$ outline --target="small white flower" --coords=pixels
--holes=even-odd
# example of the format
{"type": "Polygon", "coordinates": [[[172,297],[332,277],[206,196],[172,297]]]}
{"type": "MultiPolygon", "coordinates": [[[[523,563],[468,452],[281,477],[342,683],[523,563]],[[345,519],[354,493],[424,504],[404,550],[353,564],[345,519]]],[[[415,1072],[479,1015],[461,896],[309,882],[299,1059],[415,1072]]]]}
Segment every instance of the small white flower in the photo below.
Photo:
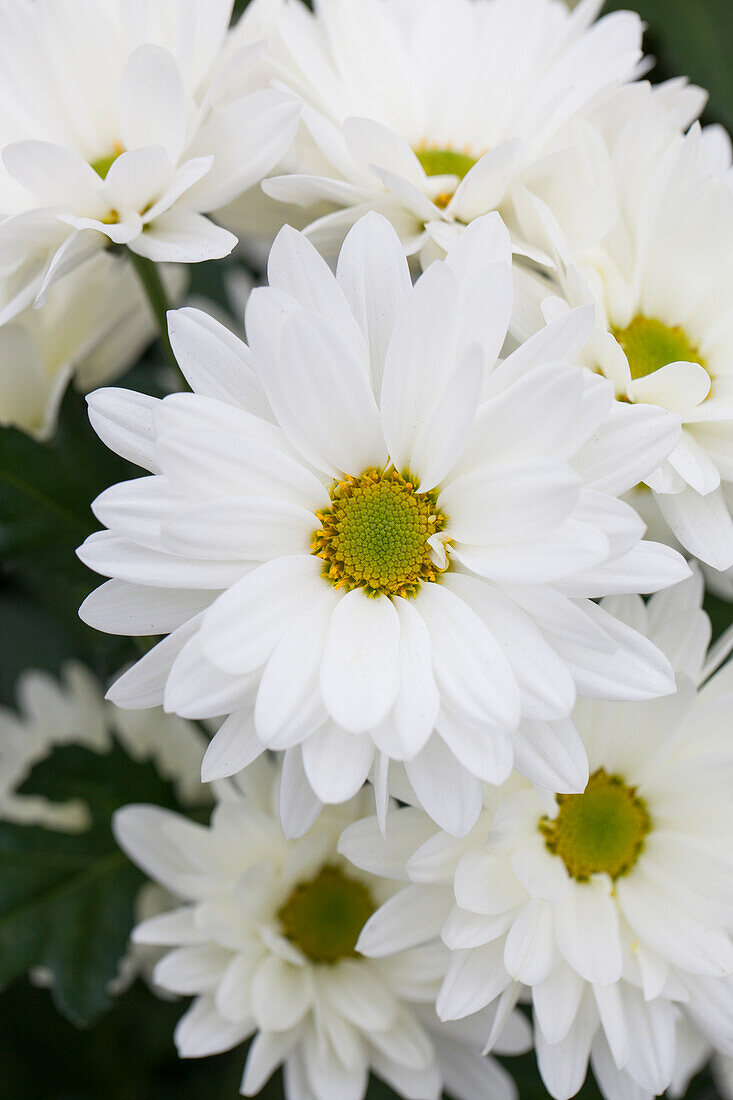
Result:
{"type": "MultiPolygon", "coordinates": [[[[602,203],[611,200],[617,211],[616,221],[601,245],[586,250],[567,243],[578,238],[572,211],[560,224],[532,200],[559,253],[558,272],[565,297],[571,305],[595,304],[597,328],[583,356],[588,366],[612,380],[621,401],[657,404],[680,416],[684,430],[677,448],[646,483],[668,528],[687,551],[720,572],[733,565],[733,523],[730,500],[733,473],[733,190],[725,176],[730,174],[730,139],[715,127],[703,132],[697,125],[683,138],[669,115],[669,95],[639,93],[610,99],[586,132],[586,146],[596,149],[585,164],[602,203]]],[[[548,303],[554,317],[559,304],[548,303]]],[[[536,240],[544,240],[538,222],[536,240]]]]}
{"type": "MultiPolygon", "coordinates": [[[[44,310],[35,310],[29,306],[11,321],[0,327],[0,423],[17,427],[42,439],[51,435],[55,427],[58,407],[70,378],[74,377],[77,388],[84,392],[116,378],[134,363],[155,334],[154,323],[138,279],[128,261],[102,252],[51,288],[44,310]]],[[[173,300],[180,300],[185,280],[182,268],[166,268],[163,272],[164,285],[173,300]]]]}
{"type": "MultiPolygon", "coordinates": [[[[240,1091],[247,1096],[257,1095],[278,1066],[283,1064],[286,1100],[362,1100],[371,1069],[400,1095],[425,1100],[439,1100],[444,1083],[458,1100],[510,1100],[514,1093],[511,1079],[494,1061],[480,1058],[482,1020],[467,1021],[459,1028],[441,1025],[434,1013],[434,1001],[448,956],[440,942],[398,954],[387,962],[365,959],[356,950],[356,941],[368,917],[396,889],[391,881],[359,871],[337,853],[340,831],[366,811],[363,793],[344,806],[327,809],[303,840],[287,841],[278,819],[279,775],[263,758],[217,806],[207,828],[153,806],[130,806],[116,813],[115,828],[119,844],[141,868],[180,899],[182,907],[137,926],[134,941],[172,948],[155,968],[154,980],[168,991],[196,998],[175,1029],[180,1057],[201,1057],[227,1050],[253,1036],[240,1091]]],[[[527,1048],[527,1024],[515,1016],[503,1036],[504,1050],[514,1052],[527,1048]]]]}
{"type": "Polygon", "coordinates": [[[340,849],[359,865],[374,870],[388,868],[412,883],[371,918],[359,940],[359,950],[376,958],[414,946],[438,931],[454,955],[436,1006],[441,1019],[460,1018],[499,998],[500,1007],[513,1005],[523,985],[531,988],[539,1069],[553,1098],[567,1100],[582,1086],[589,1058],[607,1100],[650,1097],[665,1090],[678,1070],[678,1023],[684,1016],[725,1054],[733,1048],[733,806],[730,799],[733,753],[729,723],[733,694],[732,665],[727,665],[696,692],[696,686],[731,649],[731,637],[705,662],[704,652],[709,625],[700,618],[701,585],[697,576],[678,590],[655,596],[646,607],[639,597],[616,598],[616,611],[657,638],[677,657],[679,695],[635,705],[580,701],[574,714],[589,755],[591,776],[584,794],[551,796],[514,777],[502,791],[489,794],[483,818],[464,841],[429,834],[429,821],[413,807],[398,811],[390,819],[384,841],[374,820],[357,824],[344,834],[340,849]]]}
{"type": "Polygon", "coordinates": [[[240,27],[235,46],[227,38],[233,0],[54,0],[40,5],[33,0],[7,0],[0,11],[0,218],[0,274],[9,286],[0,316],[0,324],[33,302],[41,304],[50,285],[111,242],[157,262],[194,262],[228,255],[237,239],[204,216],[256,184],[277,163],[297,131],[299,106],[290,94],[259,88],[256,73],[260,49],[240,27]]]}
{"type": "Polygon", "coordinates": [[[385,219],[371,213],[348,234],[335,277],[310,243],[292,229],[282,230],[269,259],[270,287],[253,290],[246,312],[250,349],[203,314],[185,310],[171,315],[172,346],[195,393],[156,400],[120,391],[101,391],[90,398],[92,423],[107,444],[151,471],[153,476],[113,487],[95,501],[95,513],[109,530],[92,536],[78,552],[85,564],[112,579],[83,604],[83,619],[104,631],[170,635],[118,681],[109,695],[121,707],[159,704],[188,718],[229,714],[204,762],[207,780],[235,774],[266,748],[290,752],[289,782],[304,774],[321,802],[343,802],[359,790],[373,766],[382,805],[390,760],[403,761],[416,796],[445,828],[465,832],[481,810],[481,780],[500,784],[516,767],[557,790],[583,790],[587,777],[587,757],[569,717],[577,693],[607,698],[649,698],[672,690],[670,667],[658,649],[591,601],[606,593],[664,588],[689,572],[676,552],[641,540],[643,526],[632,509],[616,500],[673,448],[679,427],[665,411],[615,405],[610,384],[572,365],[589,331],[590,313],[581,309],[499,361],[512,304],[509,236],[496,213],[473,223],[443,262],[435,262],[413,287],[397,236],[385,219]]]}
{"type": "Polygon", "coordinates": [[[290,208],[299,206],[310,225],[307,233],[323,252],[335,253],[349,227],[367,210],[377,210],[392,221],[409,255],[420,254],[424,266],[452,244],[466,223],[497,208],[506,219],[512,217],[511,186],[520,179],[562,208],[577,201],[579,190],[555,140],[559,128],[603,91],[633,77],[640,58],[642,25],[636,13],[613,13],[594,23],[602,4],[599,0],[584,0],[572,15],[560,0],[335,0],[317,4],[313,15],[300,0],[288,0],[274,20],[269,52],[279,82],[304,101],[302,131],[284,165],[288,173],[264,182],[264,191],[290,208]]]}

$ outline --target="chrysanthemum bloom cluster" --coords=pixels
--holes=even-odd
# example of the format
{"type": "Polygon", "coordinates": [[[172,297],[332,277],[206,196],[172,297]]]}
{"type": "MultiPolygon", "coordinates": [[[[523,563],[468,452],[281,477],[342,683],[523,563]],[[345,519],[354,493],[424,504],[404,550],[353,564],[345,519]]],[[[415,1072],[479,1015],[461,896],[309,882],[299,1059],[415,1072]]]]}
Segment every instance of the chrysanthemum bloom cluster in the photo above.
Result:
{"type": "MultiPolygon", "coordinates": [[[[302,129],[297,143],[283,164],[288,173],[265,182],[265,193],[295,209],[320,249],[335,255],[348,229],[367,210],[378,210],[392,221],[408,254],[419,256],[423,267],[450,247],[467,223],[496,208],[515,230],[511,190],[519,179],[564,214],[580,202],[587,210],[589,199],[557,132],[601,93],[632,77],[641,57],[642,24],[632,12],[615,13],[593,23],[602,6],[601,0],[584,0],[572,15],[561,0],[334,0],[316,4],[312,14],[301,0],[286,0],[272,26],[267,52],[279,82],[303,100],[302,129]]],[[[601,205],[600,217],[586,226],[591,240],[604,233],[606,209],[601,205]]],[[[518,250],[534,256],[537,247],[519,233],[514,238],[518,250]]]]}
{"type": "Polygon", "coordinates": [[[158,705],[190,718],[229,714],[208,751],[203,772],[208,780],[239,772],[267,748],[287,751],[284,812],[295,833],[306,825],[293,816],[304,785],[313,800],[334,804],[352,798],[371,773],[383,814],[390,762],[402,762],[414,795],[440,824],[459,835],[471,829],[481,810],[481,782],[502,783],[515,765],[530,779],[559,791],[582,791],[588,778],[586,751],[569,716],[577,696],[638,700],[672,692],[674,685],[668,660],[648,639],[591,600],[608,593],[658,590],[688,572],[675,551],[641,539],[645,528],[632,508],[617,499],[656,467],[678,441],[679,423],[664,410],[615,404],[611,385],[573,364],[590,331],[592,311],[575,310],[501,360],[513,300],[509,237],[497,214],[473,222],[453,248],[412,286],[399,238],[386,220],[372,213],[355,226],[344,244],[335,276],[301,234],[283,229],[269,257],[270,286],[253,291],[247,310],[248,348],[205,316],[185,310],[170,317],[172,343],[194,393],[156,400],[122,391],[100,391],[90,399],[92,423],[111,447],[151,471],[151,476],[111,488],[93,506],[108,531],[91,536],[79,553],[86,565],[112,578],[81,609],[86,622],[111,632],[170,634],[119,680],[109,695],[121,707],[158,705]]]}
{"type": "MultiPolygon", "coordinates": [[[[156,639],[112,684],[106,705],[77,668],[66,692],[37,677],[22,688],[27,720],[3,719],[0,744],[0,816],[46,813],[15,790],[52,741],[109,747],[112,728],[133,754],[151,755],[176,779],[188,749],[196,771],[184,805],[208,783],[216,804],[209,826],[155,806],[126,806],[115,818],[119,844],[177,906],[138,925],[137,948],[165,949],[153,980],[166,993],[194,997],[175,1034],[183,1058],[219,1053],[251,1039],[241,1091],[254,1096],[281,1065],[288,1100],[363,1100],[371,1071],[408,1100],[513,1100],[513,1082],[485,1051],[516,1052],[529,1047],[529,1019],[515,1005],[531,1002],[539,1069],[553,1098],[569,1100],[592,1067],[606,1100],[647,1100],[665,1090],[678,1094],[709,1055],[733,1059],[733,845],[730,636],[711,649],[701,573],[678,550],[719,571],[733,567],[731,405],[733,202],[730,144],[721,130],[698,127],[705,94],[681,80],[654,88],[642,81],[641,22],[632,12],[600,16],[601,0],[472,0],[319,0],[257,0],[231,30],[232,0],[0,0],[0,355],[0,419],[48,435],[64,384],[74,370],[81,388],[112,378],[146,338],[132,265],[156,299],[154,263],[223,258],[237,241],[225,226],[284,223],[269,254],[268,283],[249,295],[245,343],[200,309],[168,313],[171,347],[191,392],[152,398],[127,389],[100,389],[89,398],[91,424],[109,447],[147,473],[102,492],[92,507],[103,528],[78,553],[106,581],[81,607],[85,622],[109,633],[156,639]],[[210,744],[187,720],[217,721],[210,744]]],[[[84,827],[83,806],[63,806],[48,827],[84,827]]]]}
{"type": "MultiPolygon", "coordinates": [[[[449,954],[440,942],[402,952],[383,962],[362,957],[355,945],[367,920],[397,889],[390,879],[362,872],[338,854],[338,839],[345,826],[367,813],[368,803],[363,793],[344,805],[327,809],[303,840],[287,840],[279,820],[279,773],[264,758],[250,769],[216,807],[208,828],[152,806],[130,806],[116,814],[116,834],[121,845],[145,871],[182,901],[180,907],[137,926],[135,942],[172,947],[156,967],[153,980],[164,989],[195,998],[176,1028],[176,1044],[182,1057],[199,1057],[227,1050],[253,1035],[242,1083],[242,1094],[256,1096],[282,1063],[287,1100],[362,1100],[371,1070],[406,1097],[438,1100],[445,1086],[457,1100],[511,1100],[515,1093],[510,1077],[496,1062],[481,1057],[481,1026],[492,1027],[493,1016],[456,1026],[441,1024],[433,1010],[449,954]]],[[[517,1054],[529,1046],[527,1020],[516,1014],[501,1021],[499,1051],[517,1054]]]]}
{"type": "Polygon", "coordinates": [[[290,94],[261,87],[255,76],[261,44],[256,37],[259,27],[239,28],[233,42],[228,29],[234,0],[148,0],[130,3],[126,0],[2,0],[0,7],[0,153],[0,277],[8,283],[0,311],[0,325],[31,303],[41,304],[50,285],[103,248],[115,243],[156,262],[194,262],[228,255],[237,239],[205,216],[257,183],[287,150],[298,124],[299,105],[290,94]]]}
{"type": "Polygon", "coordinates": [[[514,1005],[523,987],[531,989],[539,1067],[548,1090],[556,1100],[567,1100],[582,1086],[590,1056],[598,1083],[608,1100],[633,1097],[645,1100],[666,1090],[687,1053],[677,1035],[682,1027],[696,1028],[718,1051],[733,1052],[733,859],[733,808],[730,797],[733,755],[729,724],[733,693],[730,665],[710,678],[733,644],[729,636],[705,659],[711,624],[700,610],[702,583],[699,576],[645,604],[637,597],[614,598],[614,613],[644,631],[666,650],[678,675],[678,695],[639,704],[580,701],[574,715],[589,756],[591,776],[583,794],[554,796],[531,787],[516,775],[501,789],[488,791],[483,816],[471,834],[461,842],[431,830],[427,817],[415,808],[398,809],[389,822],[385,841],[374,819],[357,823],[342,837],[341,850],[360,866],[407,879],[411,884],[392,898],[370,919],[358,942],[363,953],[387,960],[392,951],[413,947],[438,933],[453,955],[436,1007],[441,1019],[461,1019],[497,999],[504,1010],[514,1005]]]}

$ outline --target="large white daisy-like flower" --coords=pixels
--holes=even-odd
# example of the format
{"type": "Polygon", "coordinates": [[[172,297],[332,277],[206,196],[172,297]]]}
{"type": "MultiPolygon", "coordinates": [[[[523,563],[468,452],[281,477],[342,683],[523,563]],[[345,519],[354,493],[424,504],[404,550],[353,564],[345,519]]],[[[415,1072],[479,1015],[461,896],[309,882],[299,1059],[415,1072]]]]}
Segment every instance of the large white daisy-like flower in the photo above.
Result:
{"type": "MultiPolygon", "coordinates": [[[[420,254],[424,265],[447,248],[468,222],[496,208],[510,217],[512,183],[520,177],[561,210],[581,202],[585,210],[593,210],[573,178],[572,161],[554,143],[559,128],[601,92],[633,77],[641,55],[642,25],[636,13],[612,13],[594,24],[602,0],[584,0],[572,14],[561,0],[321,0],[312,14],[301,0],[282,3],[269,42],[269,55],[280,83],[303,99],[303,125],[299,138],[285,162],[287,174],[265,181],[265,193],[291,206],[301,207],[311,225],[307,232],[323,252],[335,253],[349,227],[366,211],[376,209],[391,219],[408,254],[420,254]]],[[[591,238],[607,229],[604,210],[589,231],[591,238]]]]}
{"type": "Polygon", "coordinates": [[[591,776],[584,794],[550,796],[515,778],[488,799],[484,817],[470,836],[458,842],[442,833],[427,838],[429,821],[412,807],[395,813],[383,841],[374,819],[354,826],[342,839],[342,849],[357,864],[373,869],[402,866],[411,884],[374,915],[360,937],[359,949],[378,958],[415,945],[439,931],[454,955],[436,1007],[443,1019],[470,1015],[499,996],[503,1009],[513,1004],[523,984],[531,988],[539,1068],[552,1097],[565,1100],[581,1088],[590,1058],[607,1100],[642,1100],[665,1091],[677,1069],[677,1021],[686,1014],[721,1049],[733,1047],[733,884],[733,806],[730,799],[733,752],[729,722],[733,688],[733,667],[728,665],[696,690],[732,646],[729,636],[704,660],[710,626],[699,610],[703,587],[698,576],[676,590],[658,595],[646,606],[639,597],[616,597],[614,609],[665,645],[678,670],[679,695],[632,705],[580,701],[574,715],[589,753],[591,776]]]}
{"type": "Polygon", "coordinates": [[[584,309],[563,319],[500,361],[512,304],[509,237],[497,214],[475,221],[443,262],[435,262],[413,288],[398,237],[384,218],[372,213],[350,231],[335,277],[311,244],[292,229],[282,230],[269,259],[270,287],[254,289],[246,311],[250,349],[204,315],[183,311],[171,315],[171,340],[194,393],[156,400],[120,391],[101,391],[90,398],[92,423],[107,444],[150,470],[153,476],[110,488],[93,505],[107,531],[93,535],[78,552],[87,565],[112,579],[83,604],[84,621],[113,633],[171,634],[119,680],[109,695],[121,707],[159,704],[188,718],[229,714],[206,757],[205,777],[235,774],[266,748],[290,751],[289,781],[304,772],[319,800],[337,803],[353,796],[374,767],[382,805],[390,760],[403,761],[418,798],[447,828],[465,832],[481,810],[481,780],[502,783],[516,763],[526,774],[559,790],[583,790],[587,777],[585,751],[568,717],[578,693],[605,698],[648,698],[673,690],[669,665],[658,648],[590,600],[609,592],[658,589],[688,573],[675,551],[640,540],[644,528],[635,512],[615,498],[656,466],[675,444],[679,427],[668,412],[616,405],[610,384],[572,365],[593,317],[584,309]]]}
{"type": "MultiPolygon", "coordinates": [[[[129,262],[122,258],[100,253],[51,289],[45,307],[36,311],[30,306],[0,329],[0,423],[17,427],[40,438],[47,438],[54,430],[59,405],[71,376],[79,390],[86,392],[119,376],[134,363],[155,334],[154,322],[139,281],[129,262]]],[[[172,301],[180,300],[185,282],[184,269],[173,267],[163,270],[164,285],[172,301]]],[[[0,293],[8,287],[0,285],[0,293]]]]}
{"type": "MultiPolygon", "coordinates": [[[[25,671],[17,684],[18,710],[0,709],[0,820],[65,832],[81,832],[90,826],[90,809],[81,799],[59,804],[40,796],[18,793],[34,767],[59,747],[74,745],[104,754],[111,749],[114,738],[133,761],[152,762],[162,777],[172,782],[182,806],[201,807],[210,802],[212,789],[201,784],[200,769],[208,738],[194,725],[160,710],[135,712],[120,710],[104,700],[102,686],[85,666],[71,661],[62,668],[59,680],[47,672],[25,671]]],[[[118,976],[110,985],[110,993],[122,992],[140,973],[150,981],[152,967],[159,957],[158,951],[131,945],[119,964],[118,976]]],[[[171,907],[172,898],[157,886],[148,883],[137,893],[136,912],[139,920],[171,907]]],[[[44,968],[35,968],[31,975],[36,984],[53,985],[53,975],[44,968]]]]}
{"type": "MultiPolygon", "coordinates": [[[[684,138],[678,133],[660,96],[623,93],[610,99],[583,131],[587,150],[584,177],[604,189],[618,210],[615,225],[600,245],[589,250],[566,245],[561,238],[578,239],[572,214],[559,222],[533,198],[527,202],[539,212],[559,252],[558,272],[567,301],[574,306],[587,301],[596,307],[597,329],[584,354],[588,365],[613,381],[620,401],[653,403],[676,412],[684,423],[680,444],[647,482],[664,522],[686,550],[718,571],[733,566],[733,528],[729,489],[733,478],[733,189],[726,177],[730,164],[730,140],[717,127],[703,132],[696,125],[684,138]]],[[[535,222],[536,240],[543,234],[535,222]]]]}
{"type": "Polygon", "coordinates": [[[111,242],[152,260],[192,262],[226,256],[237,239],[204,216],[248,189],[275,165],[296,133],[299,104],[287,93],[261,88],[256,73],[260,46],[240,28],[236,50],[227,44],[233,0],[48,0],[2,0],[0,7],[0,211],[0,273],[10,288],[0,312],[0,323],[34,301],[39,305],[49,285],[111,242]]]}
{"type": "MultiPolygon", "coordinates": [[[[278,1066],[283,1064],[286,1100],[362,1100],[371,1070],[390,1084],[399,1095],[424,1100],[439,1100],[444,1084],[458,1100],[511,1100],[516,1094],[510,1078],[494,1061],[480,1057],[479,1020],[454,1029],[440,1024],[432,1008],[447,961],[447,950],[439,943],[400,953],[387,962],[368,960],[356,951],[356,941],[370,914],[395,891],[394,882],[359,871],[337,853],[340,832],[366,811],[364,793],[343,806],[326,810],[304,839],[286,840],[278,817],[279,773],[263,758],[216,807],[208,828],[154,806],[128,806],[116,814],[116,835],[122,847],[144,871],[180,898],[180,908],[140,925],[133,934],[137,943],[165,945],[171,949],[156,967],[153,979],[166,990],[196,998],[177,1026],[175,1039],[181,1057],[202,1057],[230,1049],[253,1036],[240,1091],[247,1096],[257,1095],[278,1066]]],[[[528,1026],[516,1016],[502,1037],[505,1052],[527,1049],[528,1026]]]]}

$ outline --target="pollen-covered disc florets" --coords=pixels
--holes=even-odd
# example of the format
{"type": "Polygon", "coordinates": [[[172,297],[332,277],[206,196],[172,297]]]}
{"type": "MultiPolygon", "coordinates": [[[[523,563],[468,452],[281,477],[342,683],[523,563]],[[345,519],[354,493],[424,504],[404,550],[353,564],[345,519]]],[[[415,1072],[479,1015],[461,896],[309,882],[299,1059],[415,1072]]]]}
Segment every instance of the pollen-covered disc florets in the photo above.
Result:
{"type": "Polygon", "coordinates": [[[285,937],[295,944],[313,963],[334,964],[342,959],[357,956],[356,944],[363,927],[377,907],[366,885],[347,874],[339,867],[328,865],[323,867],[315,878],[299,884],[278,913],[285,937]]]}
{"type": "Polygon", "coordinates": [[[706,366],[698,350],[681,327],[668,325],[658,320],[639,315],[624,329],[613,328],[613,333],[626,354],[632,379],[636,380],[648,376],[669,363],[678,362],[691,362],[706,366]]]}
{"type": "Polygon", "coordinates": [[[429,538],[445,530],[447,520],[437,507],[437,496],[432,493],[419,493],[417,481],[407,474],[370,468],[359,477],[349,477],[333,486],[331,507],[317,513],[323,528],[314,534],[310,551],[325,562],[324,575],[336,588],[349,590],[359,587],[369,596],[385,595],[415,596],[422,583],[438,581],[442,569],[435,563],[429,538]]]}
{"type": "Polygon", "coordinates": [[[645,839],[651,828],[651,822],[646,805],[633,788],[625,784],[622,778],[608,774],[602,767],[592,775],[584,794],[557,796],[559,812],[555,819],[544,818],[540,825],[548,850],[562,858],[570,875],[577,880],[586,882],[593,874],[606,873],[616,880],[633,868],[643,849],[645,839]]]}

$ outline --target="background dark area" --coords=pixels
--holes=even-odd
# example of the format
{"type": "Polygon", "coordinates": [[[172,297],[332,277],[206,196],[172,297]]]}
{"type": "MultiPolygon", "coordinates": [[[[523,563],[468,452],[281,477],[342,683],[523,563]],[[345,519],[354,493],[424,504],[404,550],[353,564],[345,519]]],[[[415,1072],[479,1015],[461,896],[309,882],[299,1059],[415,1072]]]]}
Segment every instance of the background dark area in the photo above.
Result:
{"type": "MultiPolygon", "coordinates": [[[[17,433],[4,433],[0,441],[0,515],[13,521],[0,525],[0,704],[12,705],[17,675],[29,666],[57,671],[64,660],[74,656],[89,663],[105,681],[133,654],[128,641],[96,635],[75,618],[75,609],[94,581],[76,561],[72,551],[95,526],[87,504],[101,488],[127,474],[86,429],[82,399],[70,394],[65,402],[59,436],[47,453],[48,467],[36,469],[28,460],[27,441],[17,433]],[[24,512],[24,489],[41,498],[51,476],[60,479],[65,515],[50,505],[41,526],[24,512]],[[20,471],[29,484],[18,486],[20,471]]],[[[242,1048],[221,1057],[189,1062],[178,1061],[173,1044],[173,1028],[185,1004],[158,1001],[140,982],[118,1000],[110,1013],[88,1031],[77,1030],[57,1013],[47,992],[21,981],[0,994],[0,1097],[5,1100],[234,1100],[238,1093],[246,1051],[242,1048]]],[[[658,58],[653,80],[683,73],[712,92],[706,120],[720,122],[733,130],[733,0],[638,0],[635,4],[611,2],[606,10],[636,6],[648,24],[647,50],[658,58]]],[[[518,1084],[520,1100],[548,1100],[531,1056],[506,1061],[518,1084]]],[[[192,269],[193,289],[222,301],[224,264],[204,265],[192,269]]],[[[164,368],[156,348],[123,384],[154,392],[156,375],[164,368]]],[[[717,634],[732,622],[733,607],[709,597],[707,605],[717,634]]],[[[695,1080],[685,1100],[718,1100],[718,1095],[706,1073],[695,1080]]],[[[390,1100],[394,1094],[378,1082],[373,1082],[368,1100],[390,1100]]],[[[279,1076],[262,1093],[263,1100],[283,1100],[279,1076]]],[[[584,1100],[598,1100],[599,1092],[590,1081],[579,1095],[584,1100]]]]}

